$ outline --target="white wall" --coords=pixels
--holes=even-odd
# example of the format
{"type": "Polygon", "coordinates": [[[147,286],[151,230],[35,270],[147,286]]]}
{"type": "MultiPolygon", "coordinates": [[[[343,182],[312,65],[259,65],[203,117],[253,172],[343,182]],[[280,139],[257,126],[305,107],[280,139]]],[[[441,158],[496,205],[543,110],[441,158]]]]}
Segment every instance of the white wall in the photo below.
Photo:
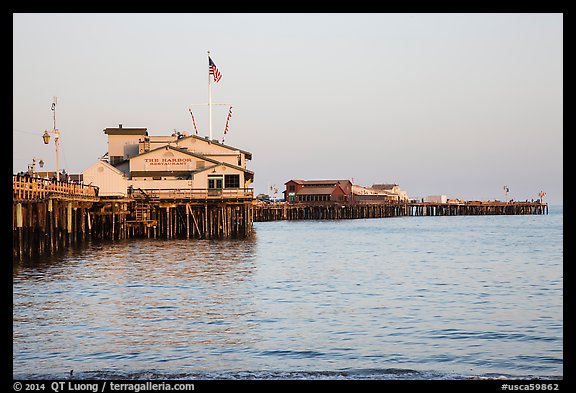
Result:
{"type": "Polygon", "coordinates": [[[447,196],[445,195],[428,195],[430,196],[426,196],[424,199],[425,202],[440,203],[446,203],[447,201],[447,196]]]}
{"type": "Polygon", "coordinates": [[[116,170],[104,162],[100,161],[83,171],[83,180],[84,184],[90,184],[99,187],[99,196],[127,196],[127,191],[128,183],[126,178],[116,170]]]}

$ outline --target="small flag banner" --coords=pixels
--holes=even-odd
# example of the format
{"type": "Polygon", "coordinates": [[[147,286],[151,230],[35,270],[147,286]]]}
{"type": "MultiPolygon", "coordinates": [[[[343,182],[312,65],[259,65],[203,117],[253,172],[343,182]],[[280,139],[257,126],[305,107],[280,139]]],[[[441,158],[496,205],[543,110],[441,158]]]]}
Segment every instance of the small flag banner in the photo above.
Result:
{"type": "Polygon", "coordinates": [[[192,120],[196,135],[198,135],[198,131],[196,125],[194,117],[192,112],[190,108],[189,111],[191,115],[192,120]]]}
{"type": "Polygon", "coordinates": [[[209,56],[209,74],[212,75],[213,75],[214,80],[217,84],[219,82],[222,76],[218,69],[209,56]]]}
{"type": "Polygon", "coordinates": [[[224,143],[224,140],[226,135],[228,131],[229,120],[230,120],[232,112],[232,106],[230,106],[229,111],[226,122],[224,133],[224,135],[222,139],[222,143],[224,143]]]}

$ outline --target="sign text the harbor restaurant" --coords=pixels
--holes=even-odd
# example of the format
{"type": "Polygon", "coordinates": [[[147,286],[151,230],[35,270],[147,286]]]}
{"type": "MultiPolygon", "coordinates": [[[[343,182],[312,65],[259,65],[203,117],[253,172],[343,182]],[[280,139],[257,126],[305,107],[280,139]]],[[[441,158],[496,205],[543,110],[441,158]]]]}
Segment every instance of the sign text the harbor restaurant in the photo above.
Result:
{"type": "Polygon", "coordinates": [[[144,160],[146,164],[151,165],[182,165],[190,163],[194,163],[196,160],[192,157],[170,158],[162,157],[164,158],[145,158],[144,160]]]}

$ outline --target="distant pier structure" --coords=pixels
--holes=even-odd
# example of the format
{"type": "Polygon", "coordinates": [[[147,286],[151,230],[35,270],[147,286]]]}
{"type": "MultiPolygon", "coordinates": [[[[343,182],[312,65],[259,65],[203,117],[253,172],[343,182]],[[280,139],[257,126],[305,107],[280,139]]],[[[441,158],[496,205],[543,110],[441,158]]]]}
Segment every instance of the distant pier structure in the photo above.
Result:
{"type": "Polygon", "coordinates": [[[313,220],[334,219],[377,218],[411,216],[450,216],[473,215],[503,215],[548,214],[548,204],[537,202],[512,202],[488,201],[472,201],[457,203],[411,202],[352,203],[342,202],[325,202],[315,203],[258,203],[254,208],[254,221],[258,222],[265,221],[315,219],[313,220]]]}
{"type": "Polygon", "coordinates": [[[548,205],[539,200],[535,201],[516,202],[488,201],[466,201],[455,199],[450,200],[442,196],[430,196],[420,202],[410,200],[405,192],[396,184],[376,184],[371,187],[363,187],[352,184],[351,180],[343,179],[334,179],[330,180],[291,180],[285,183],[285,202],[279,203],[267,203],[259,202],[254,209],[254,221],[317,219],[337,219],[370,218],[409,216],[436,216],[548,214],[548,205]]]}

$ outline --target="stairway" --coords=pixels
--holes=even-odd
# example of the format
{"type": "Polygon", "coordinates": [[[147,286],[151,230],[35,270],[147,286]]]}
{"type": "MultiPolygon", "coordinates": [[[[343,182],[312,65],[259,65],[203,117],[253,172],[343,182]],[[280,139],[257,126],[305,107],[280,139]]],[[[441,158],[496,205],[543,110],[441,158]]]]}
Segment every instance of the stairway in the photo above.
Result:
{"type": "Polygon", "coordinates": [[[142,201],[136,201],[135,210],[134,209],[135,216],[135,220],[139,222],[145,221],[149,219],[150,214],[149,213],[149,205],[146,203],[142,201]]]}

